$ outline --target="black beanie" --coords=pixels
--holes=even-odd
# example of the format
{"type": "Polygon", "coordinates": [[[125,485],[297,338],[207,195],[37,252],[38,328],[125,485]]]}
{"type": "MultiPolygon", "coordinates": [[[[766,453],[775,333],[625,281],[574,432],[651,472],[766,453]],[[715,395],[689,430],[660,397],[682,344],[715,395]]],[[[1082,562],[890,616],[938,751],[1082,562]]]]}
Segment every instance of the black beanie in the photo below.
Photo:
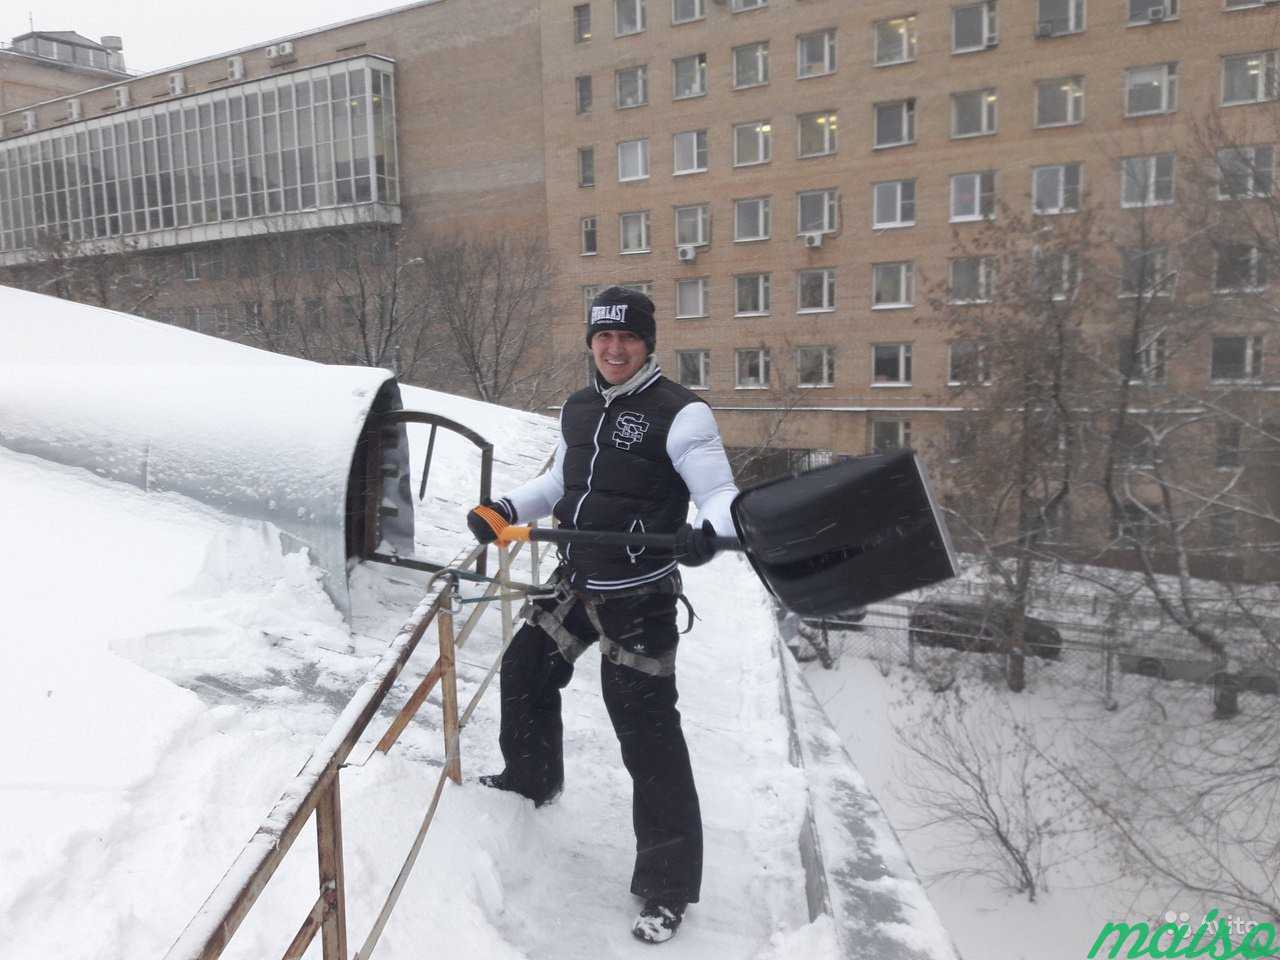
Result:
{"type": "Polygon", "coordinates": [[[624,330],[634,333],[643,340],[649,353],[654,353],[656,338],[656,330],[654,316],[654,304],[648,296],[638,291],[617,286],[612,286],[599,293],[592,301],[588,319],[586,341],[589,347],[593,335],[604,330],[624,330]]]}

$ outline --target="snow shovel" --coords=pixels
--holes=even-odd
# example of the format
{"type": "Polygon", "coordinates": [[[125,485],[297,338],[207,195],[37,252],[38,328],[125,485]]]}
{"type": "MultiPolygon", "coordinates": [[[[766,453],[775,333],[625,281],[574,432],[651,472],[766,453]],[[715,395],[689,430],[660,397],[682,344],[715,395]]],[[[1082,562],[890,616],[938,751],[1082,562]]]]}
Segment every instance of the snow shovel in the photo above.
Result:
{"type": "MultiPolygon", "coordinates": [[[[738,493],[730,508],[738,538],[714,537],[716,548],[744,552],[762,582],[783,606],[803,616],[825,616],[873,603],[954,577],[958,570],[946,526],[930,491],[925,467],[912,450],[852,458],[798,475],[780,478],[738,493]]],[[[502,542],[531,540],[561,544],[584,543],[644,547],[670,552],[675,548],[675,535],[510,526],[494,511],[481,510],[502,542]]]]}

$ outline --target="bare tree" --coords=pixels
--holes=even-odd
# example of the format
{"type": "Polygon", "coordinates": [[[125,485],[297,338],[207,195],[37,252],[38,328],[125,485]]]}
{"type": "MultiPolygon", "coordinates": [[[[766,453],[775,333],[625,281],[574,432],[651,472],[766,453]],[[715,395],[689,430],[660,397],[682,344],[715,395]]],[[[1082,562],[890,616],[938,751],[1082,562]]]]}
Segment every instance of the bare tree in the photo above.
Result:
{"type": "Polygon", "coordinates": [[[135,238],[76,242],[47,231],[38,236],[30,265],[8,269],[4,272],[5,282],[20,288],[128,313],[142,313],[153,306],[173,279],[169,258],[144,251],[135,238]]]}

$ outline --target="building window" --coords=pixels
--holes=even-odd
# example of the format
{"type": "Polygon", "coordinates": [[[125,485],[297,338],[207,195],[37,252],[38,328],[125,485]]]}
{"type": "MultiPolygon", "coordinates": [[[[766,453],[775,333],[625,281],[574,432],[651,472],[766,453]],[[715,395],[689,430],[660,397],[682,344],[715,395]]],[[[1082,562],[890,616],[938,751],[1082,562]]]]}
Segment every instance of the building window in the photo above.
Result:
{"type": "Polygon", "coordinates": [[[707,171],[708,158],[707,132],[703,130],[678,133],[673,138],[674,160],[673,175],[681,175],[707,171]]]}
{"type": "Polygon", "coordinates": [[[831,387],[834,382],[834,348],[827,346],[803,346],[796,349],[797,381],[800,387],[831,387]]]}
{"type": "Polygon", "coordinates": [[[913,264],[907,261],[873,264],[873,309],[886,309],[912,306],[914,293],[914,275],[913,264]]]}
{"type": "Polygon", "coordinates": [[[963,257],[950,260],[950,277],[949,298],[951,303],[962,304],[989,302],[992,298],[994,282],[994,261],[987,257],[963,257]]]}
{"type": "Polygon", "coordinates": [[[1132,68],[1126,71],[1126,116],[1137,116],[1169,113],[1176,110],[1178,97],[1177,63],[1165,63],[1146,67],[1132,68]]]}
{"type": "Polygon", "coordinates": [[[797,78],[801,79],[829,74],[836,70],[836,29],[827,29],[797,36],[797,78]]]}
{"type": "Polygon", "coordinates": [[[878,21],[874,26],[875,36],[875,48],[874,59],[875,65],[880,66],[910,62],[916,60],[917,40],[917,28],[916,17],[912,15],[878,21]]]}
{"type": "Polygon", "coordinates": [[[732,50],[733,70],[733,88],[741,88],[769,83],[769,71],[768,42],[762,41],[737,47],[732,50]]]}
{"type": "Polygon", "coordinates": [[[734,166],[745,166],[768,162],[771,158],[771,124],[767,121],[756,121],[737,125],[733,128],[734,138],[734,166]]]}
{"type": "Polygon", "coordinates": [[[952,120],[951,137],[958,138],[994,134],[997,130],[997,95],[994,89],[986,89],[953,94],[951,98],[952,110],[952,120]]]}
{"type": "Polygon", "coordinates": [[[709,385],[710,369],[710,350],[688,350],[677,352],[677,359],[680,384],[691,389],[707,389],[709,385]]]}
{"type": "Polygon", "coordinates": [[[1122,259],[1121,297],[1141,297],[1170,296],[1175,276],[1169,269],[1168,251],[1164,246],[1145,249],[1125,248],[1121,251],[1122,259]]]}
{"type": "Polygon", "coordinates": [[[1222,85],[1222,104],[1227,105],[1257,102],[1276,99],[1280,94],[1280,49],[1223,58],[1222,85]]]}
{"type": "Polygon", "coordinates": [[[991,382],[991,375],[984,345],[976,341],[954,341],[949,348],[948,385],[954,386],[976,384],[986,384],[991,382]]]}
{"type": "Polygon", "coordinates": [[[896,344],[877,344],[872,346],[873,370],[873,386],[910,386],[912,379],[912,344],[894,343],[896,344]]]}
{"type": "Polygon", "coordinates": [[[751,241],[769,239],[771,232],[771,222],[770,199],[766,197],[744,199],[735,201],[735,241],[751,241]]]}
{"type": "Polygon", "coordinates": [[[577,150],[578,158],[578,187],[591,187],[595,185],[594,162],[594,147],[582,147],[577,150]]]}
{"type": "Polygon", "coordinates": [[[839,199],[838,192],[835,188],[797,193],[797,228],[799,235],[834,233],[839,227],[839,199]]]}
{"type": "Polygon", "coordinates": [[[1036,37],[1052,37],[1081,32],[1085,29],[1085,0],[1038,0],[1036,37]]]}
{"type": "Polygon", "coordinates": [[[826,111],[800,115],[797,122],[798,132],[798,157],[805,158],[833,154],[837,151],[837,113],[826,111]]]}
{"type": "Polygon", "coordinates": [[[1218,336],[1212,338],[1211,367],[1211,381],[1216,382],[1255,382],[1262,379],[1263,367],[1263,341],[1261,336],[1218,336]]]}
{"type": "Polygon", "coordinates": [[[618,36],[628,35],[642,32],[645,28],[645,0],[614,0],[615,10],[615,31],[618,36]]]}
{"type": "Polygon", "coordinates": [[[698,53],[673,60],[674,83],[673,88],[673,99],[682,99],[703,96],[707,91],[707,58],[705,53],[698,53]]]}
{"type": "Polygon", "coordinates": [[[707,245],[710,241],[710,208],[708,204],[675,207],[676,244],[681,245],[707,245]]]}
{"type": "Polygon", "coordinates": [[[1036,86],[1036,127],[1049,127],[1079,124],[1083,121],[1084,103],[1084,77],[1076,76],[1037,81],[1036,86]]]}
{"type": "Polygon", "coordinates": [[[199,259],[196,253],[188,251],[182,254],[183,274],[184,280],[191,281],[200,279],[199,264],[199,259]]]}
{"type": "Polygon", "coordinates": [[[871,442],[872,452],[878,454],[886,454],[910,447],[911,441],[911,423],[907,420],[876,419],[872,421],[871,442]]]}
{"type": "Polygon", "coordinates": [[[582,288],[582,297],[584,309],[584,318],[589,324],[591,317],[591,306],[594,299],[604,288],[599,285],[584,285],[582,288]]]}
{"type": "Polygon", "coordinates": [[[995,196],[996,176],[993,170],[952,175],[951,182],[950,221],[954,222],[978,220],[995,217],[995,196]]]}
{"type": "Polygon", "coordinates": [[[1215,453],[1215,467],[1222,469],[1237,468],[1243,466],[1242,436],[1243,432],[1241,422],[1234,420],[1229,421],[1220,421],[1216,422],[1215,453]]]}
{"type": "Polygon", "coordinates": [[[771,282],[769,273],[754,273],[735,276],[735,316],[755,316],[766,315],[770,313],[771,282]]]}
{"type": "Polygon", "coordinates": [[[207,248],[202,252],[199,268],[199,276],[209,280],[223,280],[226,275],[226,266],[223,247],[217,243],[207,248]]]}
{"type": "Polygon", "coordinates": [[[583,255],[595,255],[598,251],[597,220],[595,216],[581,218],[581,246],[583,255]]]}
{"type": "Polygon", "coordinates": [[[1160,508],[1153,506],[1149,507],[1133,503],[1122,503],[1118,515],[1112,517],[1112,534],[1115,539],[1125,541],[1132,545],[1140,547],[1150,547],[1154,544],[1157,524],[1152,514],[1160,508]]]}
{"type": "Polygon", "coordinates": [[[1257,245],[1243,243],[1225,243],[1216,245],[1216,261],[1214,277],[1214,288],[1218,293],[1256,291],[1265,287],[1268,283],[1265,254],[1257,245]]]}
{"type": "Polygon", "coordinates": [[[573,17],[575,42],[584,42],[591,39],[592,34],[591,27],[591,17],[590,4],[580,4],[573,7],[573,17]]]}
{"type": "Polygon", "coordinates": [[[1166,360],[1167,338],[1162,330],[1138,340],[1131,336],[1122,336],[1117,338],[1117,346],[1120,375],[1131,384],[1163,384],[1166,380],[1166,360]]]}
{"type": "Polygon", "coordinates": [[[672,24],[679,24],[691,22],[705,18],[705,0],[672,0],[672,24]]]}
{"type": "Polygon", "coordinates": [[[681,279],[676,281],[676,316],[679,319],[700,318],[708,316],[707,303],[708,279],[704,278],[681,279]]]}
{"type": "Polygon", "coordinates": [[[1274,148],[1268,144],[1227,148],[1217,151],[1218,183],[1218,199],[1237,199],[1270,196],[1274,181],[1274,148]]]}
{"type": "Polygon", "coordinates": [[[647,65],[642,65],[616,71],[615,76],[616,98],[616,106],[621,109],[636,107],[647,104],[647,65]]]}
{"type": "Polygon", "coordinates": [[[946,453],[950,462],[959,462],[973,457],[977,454],[978,429],[972,417],[961,415],[947,417],[944,423],[946,453]]]}
{"type": "Polygon", "coordinates": [[[797,279],[798,313],[829,312],[835,310],[836,279],[835,270],[831,268],[798,271],[797,279]]]}
{"type": "Polygon", "coordinates": [[[891,147],[913,143],[915,139],[915,99],[911,99],[875,104],[875,118],[874,145],[878,148],[891,147]]]}
{"type": "Polygon", "coordinates": [[[735,387],[739,389],[762,389],[768,387],[770,368],[769,350],[762,348],[736,349],[736,376],[735,387]]]}
{"type": "Polygon", "coordinates": [[[575,78],[576,112],[581,115],[590,112],[592,105],[592,79],[589,74],[575,78]]]}
{"type": "Polygon", "coordinates": [[[915,222],[915,207],[916,183],[914,179],[882,182],[873,185],[873,228],[882,229],[912,226],[915,222]]]}
{"type": "Polygon", "coordinates": [[[1174,154],[1160,154],[1126,158],[1121,161],[1122,184],[1121,207],[1136,207],[1171,204],[1174,198],[1174,154]]]}
{"type": "Polygon", "coordinates": [[[617,147],[618,163],[618,182],[624,182],[645,179],[649,176],[649,165],[648,142],[647,138],[620,142],[617,147]]]}
{"type": "Polygon", "coordinates": [[[1082,180],[1082,169],[1080,163],[1070,163],[1033,168],[1032,177],[1033,211],[1038,214],[1057,214],[1074,212],[1079,209],[1082,180]]]}
{"type": "Polygon", "coordinates": [[[1036,250],[1033,256],[1037,289],[1051,300],[1062,301],[1072,299],[1079,286],[1079,267],[1077,255],[1074,251],[1063,252],[1053,251],[1046,253],[1036,250]]]}
{"type": "Polygon", "coordinates": [[[732,0],[731,7],[731,11],[735,13],[762,8],[767,6],[767,0],[732,0]]]}
{"type": "Polygon", "coordinates": [[[1128,20],[1129,24],[1147,24],[1164,20],[1177,18],[1179,13],[1179,0],[1129,0],[1128,20]]]}
{"type": "Polygon", "coordinates": [[[649,233],[649,215],[648,211],[620,213],[620,231],[621,237],[620,248],[622,254],[645,253],[650,252],[649,233]]]}
{"type": "Polygon", "coordinates": [[[996,0],[987,0],[987,2],[965,5],[952,8],[952,52],[957,53],[973,52],[995,46],[998,42],[996,0]]]}

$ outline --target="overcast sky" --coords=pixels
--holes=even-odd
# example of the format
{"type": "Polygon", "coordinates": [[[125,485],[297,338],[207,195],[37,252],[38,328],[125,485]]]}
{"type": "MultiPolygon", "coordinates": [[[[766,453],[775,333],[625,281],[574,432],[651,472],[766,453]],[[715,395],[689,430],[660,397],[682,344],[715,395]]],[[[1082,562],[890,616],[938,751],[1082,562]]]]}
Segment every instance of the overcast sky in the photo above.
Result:
{"type": "Polygon", "coordinates": [[[97,41],[104,35],[121,35],[126,66],[133,71],[148,71],[250,45],[404,4],[405,0],[225,0],[198,2],[183,0],[125,0],[113,5],[99,0],[5,0],[0,3],[0,38],[6,42],[30,30],[29,13],[37,30],[72,30],[97,41]]]}

